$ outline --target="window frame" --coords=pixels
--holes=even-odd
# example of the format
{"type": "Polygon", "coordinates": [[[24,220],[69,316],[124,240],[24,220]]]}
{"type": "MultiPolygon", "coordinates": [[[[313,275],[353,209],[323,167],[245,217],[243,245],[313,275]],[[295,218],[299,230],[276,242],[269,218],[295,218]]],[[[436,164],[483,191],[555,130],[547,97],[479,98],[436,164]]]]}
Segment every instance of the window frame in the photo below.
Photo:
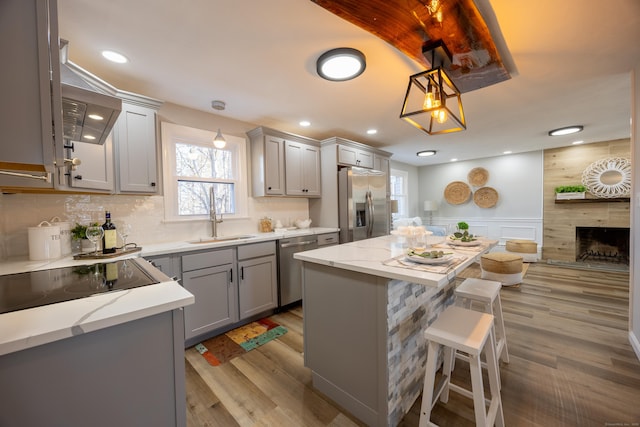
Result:
{"type": "Polygon", "coordinates": [[[402,187],[403,194],[398,194],[394,193],[395,188],[391,184],[390,189],[390,199],[398,201],[398,213],[392,214],[392,219],[394,220],[398,218],[407,217],[409,216],[408,190],[408,186],[409,174],[407,171],[395,169],[390,169],[390,181],[392,176],[403,177],[403,183],[402,187]]]}
{"type": "Polygon", "coordinates": [[[208,178],[200,180],[176,175],[176,161],[175,157],[176,143],[190,144],[213,148],[212,142],[217,132],[199,129],[167,122],[161,122],[163,168],[164,216],[165,222],[184,222],[209,220],[209,214],[187,216],[178,214],[178,203],[177,192],[178,182],[187,179],[188,181],[222,183],[234,183],[234,204],[236,212],[232,214],[224,214],[224,220],[243,219],[248,218],[247,159],[246,155],[247,145],[246,139],[230,135],[223,134],[227,144],[224,149],[233,151],[234,167],[236,174],[236,179],[214,179],[208,178]]]}

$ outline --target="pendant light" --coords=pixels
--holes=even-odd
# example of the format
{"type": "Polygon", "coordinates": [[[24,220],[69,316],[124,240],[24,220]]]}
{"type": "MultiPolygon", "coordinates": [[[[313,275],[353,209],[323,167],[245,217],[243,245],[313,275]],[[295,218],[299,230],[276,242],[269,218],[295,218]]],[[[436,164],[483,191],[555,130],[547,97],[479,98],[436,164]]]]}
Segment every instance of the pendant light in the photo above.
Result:
{"type": "Polygon", "coordinates": [[[216,148],[221,149],[225,147],[226,145],[226,141],[222,135],[220,129],[218,129],[217,134],[213,140],[213,143],[216,148]]]}
{"type": "Polygon", "coordinates": [[[431,69],[411,76],[405,97],[400,117],[417,128],[431,135],[461,131],[466,129],[466,125],[460,92],[445,71],[444,66],[451,61],[451,55],[441,40],[426,42],[423,48],[423,54],[430,54],[431,69]]]}

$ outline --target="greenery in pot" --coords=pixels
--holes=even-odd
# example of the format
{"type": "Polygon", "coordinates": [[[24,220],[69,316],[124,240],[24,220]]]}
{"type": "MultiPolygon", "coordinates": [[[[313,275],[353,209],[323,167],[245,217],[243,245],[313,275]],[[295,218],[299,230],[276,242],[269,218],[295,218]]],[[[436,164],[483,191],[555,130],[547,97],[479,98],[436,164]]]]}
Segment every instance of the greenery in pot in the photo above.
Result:
{"type": "Polygon", "coordinates": [[[469,230],[469,225],[465,222],[458,222],[457,225],[458,231],[454,232],[450,239],[455,240],[459,240],[463,242],[469,242],[477,240],[477,239],[473,234],[469,233],[468,228],[469,230]]]}
{"type": "Polygon", "coordinates": [[[564,186],[559,186],[555,188],[555,193],[571,193],[575,192],[577,193],[581,193],[586,191],[586,187],[583,185],[562,185],[564,186]]]}
{"type": "MultiPolygon", "coordinates": [[[[76,224],[71,230],[72,239],[74,240],[78,240],[87,239],[86,234],[86,232],[87,226],[77,223],[76,224]]],[[[96,222],[89,224],[93,226],[97,226],[100,224],[96,222]]]]}

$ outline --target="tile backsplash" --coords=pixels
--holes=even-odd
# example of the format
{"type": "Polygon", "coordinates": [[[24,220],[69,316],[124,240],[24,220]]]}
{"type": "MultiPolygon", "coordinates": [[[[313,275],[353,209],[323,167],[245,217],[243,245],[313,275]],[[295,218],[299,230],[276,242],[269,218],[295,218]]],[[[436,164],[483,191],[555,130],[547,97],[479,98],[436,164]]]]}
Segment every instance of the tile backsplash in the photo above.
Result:
{"type": "MultiPolygon", "coordinates": [[[[211,229],[210,221],[204,220],[177,222],[164,222],[164,196],[106,195],[22,194],[0,194],[0,260],[28,255],[28,228],[57,216],[63,221],[70,221],[72,228],[76,223],[85,224],[92,222],[104,223],[104,210],[109,210],[116,226],[124,221],[132,225],[132,231],[126,240],[140,245],[194,239],[210,235],[211,229]]],[[[286,227],[296,219],[306,219],[309,215],[307,199],[273,198],[249,198],[249,218],[239,219],[225,219],[218,227],[218,235],[229,235],[247,233],[258,233],[259,219],[265,216],[280,220],[286,227]]]]}

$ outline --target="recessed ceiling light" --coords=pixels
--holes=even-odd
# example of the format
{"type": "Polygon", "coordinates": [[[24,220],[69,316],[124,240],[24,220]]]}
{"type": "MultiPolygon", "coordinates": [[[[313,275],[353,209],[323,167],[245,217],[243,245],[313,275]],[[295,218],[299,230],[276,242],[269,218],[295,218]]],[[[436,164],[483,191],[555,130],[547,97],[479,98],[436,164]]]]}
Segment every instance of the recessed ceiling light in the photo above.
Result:
{"type": "Polygon", "coordinates": [[[579,125],[574,125],[572,126],[571,126],[555,129],[548,132],[549,136],[558,136],[567,135],[579,132],[583,130],[583,126],[579,125]]]}
{"type": "Polygon", "coordinates": [[[511,151],[504,151],[503,154],[510,154],[513,152],[511,151]]]}
{"type": "Polygon", "coordinates": [[[436,151],[434,150],[425,150],[417,153],[415,154],[419,157],[425,157],[432,156],[436,154],[436,151]]]}
{"type": "Polygon", "coordinates": [[[101,116],[97,114],[89,114],[88,117],[94,120],[98,121],[102,121],[104,118],[101,116]]]}
{"type": "Polygon", "coordinates": [[[584,141],[582,140],[578,140],[573,142],[572,141],[572,145],[578,145],[584,143],[584,141]]]}
{"type": "Polygon", "coordinates": [[[123,55],[117,52],[109,50],[106,50],[102,51],[102,56],[108,60],[113,62],[122,64],[123,63],[127,63],[128,59],[123,55]]]}
{"type": "Polygon", "coordinates": [[[83,138],[87,140],[95,140],[96,138],[95,136],[91,135],[87,135],[89,134],[83,136],[83,138]]]}
{"type": "Polygon", "coordinates": [[[323,79],[334,81],[344,81],[352,79],[363,73],[366,67],[366,60],[364,54],[356,49],[350,48],[336,48],[323,53],[317,60],[317,72],[323,79]]]}
{"type": "Polygon", "coordinates": [[[372,135],[377,134],[378,131],[375,129],[368,129],[366,132],[367,134],[372,135]]]}
{"type": "Polygon", "coordinates": [[[307,127],[311,125],[310,121],[304,120],[302,121],[300,121],[299,124],[300,126],[307,127]]]}

